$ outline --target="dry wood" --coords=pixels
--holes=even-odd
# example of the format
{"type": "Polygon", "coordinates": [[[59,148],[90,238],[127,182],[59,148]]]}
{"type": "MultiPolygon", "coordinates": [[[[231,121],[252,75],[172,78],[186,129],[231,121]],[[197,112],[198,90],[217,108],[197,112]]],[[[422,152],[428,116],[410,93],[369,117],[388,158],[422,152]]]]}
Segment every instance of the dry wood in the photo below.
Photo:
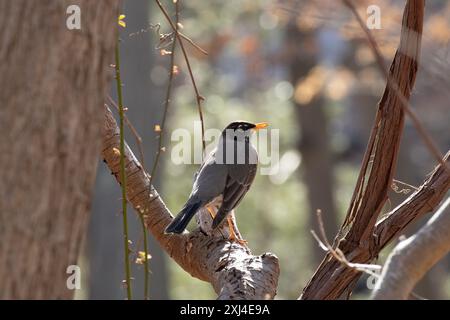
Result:
{"type": "MultiPolygon", "coordinates": [[[[390,212],[382,219],[376,223],[373,235],[370,239],[369,250],[356,250],[350,253],[346,253],[345,257],[354,263],[367,264],[376,259],[380,251],[392,240],[399,236],[402,231],[410,224],[427,214],[434,211],[445,196],[450,188],[450,173],[440,164],[431,174],[429,178],[413,194],[397,207],[390,212]]],[[[330,276],[332,283],[324,283],[324,288],[334,295],[333,298],[339,298],[340,289],[344,291],[352,286],[358,279],[361,273],[355,271],[347,267],[335,259],[330,259],[321,263],[332,273],[330,276]]],[[[450,150],[444,158],[448,166],[450,155],[450,150]]]]}
{"type": "MultiPolygon", "coordinates": [[[[377,256],[382,247],[375,245],[378,240],[373,240],[376,222],[387,199],[387,193],[390,187],[395,169],[404,121],[404,111],[401,100],[395,90],[388,83],[379,104],[375,120],[356,186],[346,218],[335,240],[334,246],[340,249],[351,263],[367,263],[377,256]]],[[[389,71],[389,76],[405,99],[409,99],[416,77],[420,52],[424,10],[424,0],[408,0],[404,11],[401,34],[400,43],[389,71]]],[[[349,269],[343,265],[329,253],[324,258],[310,281],[303,291],[300,299],[335,299],[348,297],[354,285],[360,276],[360,272],[349,269]]],[[[404,223],[396,223],[404,227],[414,220],[418,215],[404,223]]]]}
{"type": "MultiPolygon", "coordinates": [[[[218,299],[272,299],[276,294],[279,272],[278,258],[269,252],[256,257],[250,253],[247,247],[236,243],[232,243],[222,236],[208,236],[198,228],[191,232],[186,232],[180,235],[170,235],[164,234],[164,230],[172,219],[170,212],[154,188],[150,190],[149,177],[140,164],[128,146],[126,146],[125,158],[126,162],[127,199],[139,214],[143,214],[144,220],[148,229],[166,252],[186,271],[194,277],[211,283],[218,295],[218,299]]],[[[119,133],[116,122],[110,111],[106,108],[104,126],[102,155],[107,165],[120,184],[119,170],[119,133]]]]}
{"type": "Polygon", "coordinates": [[[448,198],[426,225],[419,230],[416,234],[407,239],[400,242],[394,249],[387,260],[381,276],[378,280],[374,292],[373,299],[407,299],[417,282],[425,275],[427,271],[447,254],[450,250],[450,212],[449,208],[450,202],[450,198],[448,198]]]}
{"type": "MultiPolygon", "coordinates": [[[[383,249],[390,241],[399,236],[402,231],[412,222],[430,212],[434,211],[445,196],[450,187],[450,173],[442,165],[438,165],[421,187],[417,190],[401,204],[380,220],[375,227],[372,247],[383,249]]],[[[444,158],[444,160],[448,167],[450,156],[449,150],[444,158]]]]}

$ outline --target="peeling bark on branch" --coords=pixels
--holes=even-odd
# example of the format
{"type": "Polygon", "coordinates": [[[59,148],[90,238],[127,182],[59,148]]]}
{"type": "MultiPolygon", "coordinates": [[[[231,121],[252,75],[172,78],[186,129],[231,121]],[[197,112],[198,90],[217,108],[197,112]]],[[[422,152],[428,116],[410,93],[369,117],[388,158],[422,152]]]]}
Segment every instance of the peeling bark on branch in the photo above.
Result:
{"type": "MultiPolygon", "coordinates": [[[[383,96],[379,103],[375,120],[356,186],[346,218],[335,240],[334,246],[339,248],[352,263],[367,263],[377,256],[382,247],[373,240],[376,222],[387,199],[387,193],[390,187],[395,169],[404,121],[404,111],[400,96],[388,81],[383,96]]],[[[420,53],[424,10],[424,0],[408,0],[405,8],[403,17],[400,44],[389,71],[389,77],[400,93],[408,100],[414,85],[420,53]]],[[[361,273],[344,267],[329,252],[322,261],[312,278],[301,295],[301,299],[337,299],[349,296],[361,273]]],[[[393,233],[395,234],[420,215],[411,215],[415,217],[396,224],[402,228],[393,233]]]]}
{"type": "MultiPolygon", "coordinates": [[[[127,180],[127,198],[138,213],[143,215],[146,226],[161,246],[182,268],[194,277],[211,283],[218,295],[218,299],[273,299],[276,293],[279,273],[278,258],[269,252],[259,256],[253,256],[246,247],[236,243],[232,243],[220,236],[208,236],[198,228],[191,232],[186,232],[180,235],[170,235],[164,234],[164,230],[172,219],[170,212],[154,188],[150,190],[148,174],[144,170],[128,146],[126,146],[125,159],[127,180]]],[[[109,109],[105,109],[102,156],[119,183],[120,183],[119,151],[119,131],[116,123],[109,109]]]]}
{"type": "Polygon", "coordinates": [[[400,242],[394,249],[387,260],[380,278],[377,282],[374,292],[373,299],[379,300],[386,299],[407,299],[416,284],[426,273],[430,269],[450,251],[450,211],[449,209],[450,201],[449,197],[441,207],[425,226],[420,229],[414,236],[400,242]]]}
{"type": "MultiPolygon", "coordinates": [[[[435,210],[450,189],[450,173],[443,165],[438,165],[421,187],[402,203],[388,214],[382,219],[376,223],[373,234],[370,239],[364,241],[370,241],[369,250],[355,250],[345,256],[352,262],[366,264],[374,260],[385,246],[396,237],[411,223],[417,220],[427,214],[435,210]]],[[[329,270],[331,281],[335,281],[334,285],[325,283],[323,287],[329,290],[330,294],[337,295],[332,298],[339,298],[337,291],[345,289],[352,286],[359,279],[360,273],[345,267],[340,263],[330,256],[330,259],[323,261],[320,267],[324,270],[329,270]]],[[[445,157],[446,164],[449,164],[450,150],[445,157]]]]}

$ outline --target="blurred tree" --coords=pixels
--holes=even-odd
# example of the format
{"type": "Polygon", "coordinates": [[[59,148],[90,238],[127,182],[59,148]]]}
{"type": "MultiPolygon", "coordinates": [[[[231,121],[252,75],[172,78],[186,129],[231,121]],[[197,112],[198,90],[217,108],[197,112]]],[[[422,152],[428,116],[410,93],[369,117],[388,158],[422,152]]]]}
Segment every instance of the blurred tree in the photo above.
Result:
{"type": "Polygon", "coordinates": [[[73,297],[74,290],[69,290],[66,281],[69,276],[66,272],[68,266],[76,264],[82,242],[86,229],[100,144],[103,115],[103,100],[111,78],[105,61],[111,60],[116,40],[118,1],[57,1],[27,0],[15,1],[1,0],[0,5],[0,74],[0,97],[3,105],[0,111],[0,175],[2,179],[0,186],[0,299],[68,299],[73,297]],[[75,3],[81,10],[81,29],[69,30],[66,26],[67,8],[75,3]]]}
{"type": "MultiPolygon", "coordinates": [[[[148,28],[152,10],[151,1],[145,0],[124,1],[123,12],[126,16],[127,29],[121,28],[121,53],[122,81],[124,85],[124,105],[128,108],[127,115],[133,125],[143,138],[142,147],[147,156],[145,160],[146,167],[150,171],[157,148],[157,140],[153,139],[155,135],[153,128],[160,120],[162,115],[163,87],[155,85],[152,81],[152,71],[155,67],[156,51],[152,48],[152,44],[157,43],[153,30],[148,28]]],[[[92,218],[90,223],[88,249],[90,270],[89,295],[90,299],[123,299],[125,292],[122,285],[124,277],[123,252],[117,248],[122,247],[120,189],[118,185],[114,183],[110,173],[102,163],[98,172],[92,218]]],[[[151,273],[150,282],[150,299],[168,299],[168,283],[165,256],[152,237],[149,241],[149,252],[153,258],[149,261],[151,273]]],[[[141,221],[134,214],[129,216],[129,234],[134,243],[130,246],[135,250],[143,250],[143,238],[141,221]]],[[[144,287],[143,266],[132,263],[133,287],[133,297],[142,299],[144,287]]],[[[138,150],[133,136],[128,131],[127,140],[138,150]]],[[[157,174],[154,180],[155,185],[161,188],[161,180],[157,174]]],[[[162,161],[157,169],[163,170],[162,161]]],[[[115,83],[111,89],[115,93],[115,83]]],[[[131,254],[132,262],[135,255],[131,254]]]]}
{"type": "MultiPolygon", "coordinates": [[[[309,229],[318,230],[316,210],[321,209],[324,216],[325,229],[329,235],[335,234],[337,226],[337,217],[333,191],[334,184],[332,152],[330,148],[330,138],[328,132],[328,121],[324,110],[326,102],[326,98],[317,83],[320,77],[316,71],[319,64],[319,46],[317,42],[317,29],[313,28],[301,29],[294,18],[286,27],[286,43],[288,55],[288,63],[291,75],[291,83],[295,89],[294,97],[295,109],[300,127],[300,136],[298,147],[302,155],[302,173],[307,189],[309,208],[309,229]],[[306,89],[298,88],[301,86],[306,89]]],[[[312,255],[313,263],[318,263],[323,256],[323,252],[311,236],[311,242],[310,251],[312,255]]]]}

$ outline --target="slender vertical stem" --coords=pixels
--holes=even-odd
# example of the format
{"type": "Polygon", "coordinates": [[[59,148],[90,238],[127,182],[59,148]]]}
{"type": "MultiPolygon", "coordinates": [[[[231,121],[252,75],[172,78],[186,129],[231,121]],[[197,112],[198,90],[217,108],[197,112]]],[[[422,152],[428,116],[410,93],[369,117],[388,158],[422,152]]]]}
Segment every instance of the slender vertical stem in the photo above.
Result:
{"type": "Polygon", "coordinates": [[[115,52],[115,69],[116,79],[120,121],[119,125],[120,131],[120,175],[122,194],[122,214],[123,218],[124,250],[124,259],[126,279],[127,299],[132,300],[131,287],[131,276],[129,258],[129,244],[128,233],[127,210],[126,187],[125,160],[124,126],[124,112],[122,90],[122,85],[120,71],[120,51],[119,49],[120,37],[118,37],[115,52]]]}
{"type": "MultiPolygon", "coordinates": [[[[174,37],[171,50],[171,54],[168,86],[167,88],[163,116],[160,126],[160,130],[158,142],[158,149],[155,158],[150,177],[150,190],[151,190],[153,181],[161,153],[162,149],[163,134],[165,127],[167,116],[168,109],[170,104],[170,99],[172,88],[172,84],[174,76],[175,54],[177,39],[178,38],[174,37]]],[[[144,280],[144,299],[147,300],[148,298],[149,276],[148,253],[147,231],[143,217],[143,212],[140,216],[144,234],[144,254],[145,252],[144,266],[145,273],[144,280]]],[[[178,30],[179,9],[178,0],[175,4],[176,10],[176,20],[175,25],[176,30],[178,30]]]]}
{"type": "MultiPolygon", "coordinates": [[[[144,282],[144,300],[148,300],[149,298],[148,290],[149,286],[149,275],[148,254],[147,231],[145,223],[143,217],[144,212],[139,212],[139,218],[140,216],[141,224],[143,229],[144,247],[145,255],[144,282]]],[[[141,164],[143,169],[146,171],[144,159],[144,155],[142,147],[142,139],[130,121],[125,114],[123,114],[125,123],[126,123],[136,139],[136,143],[138,147],[140,156],[139,160],[141,164]]],[[[109,95],[108,99],[113,106],[119,111],[119,107],[109,95]]]]}
{"type": "MultiPolygon", "coordinates": [[[[196,97],[196,100],[201,124],[202,134],[202,157],[204,156],[205,148],[205,142],[204,133],[205,131],[203,114],[202,110],[202,106],[201,104],[204,99],[204,97],[200,95],[193,73],[187,53],[182,40],[182,37],[179,32],[178,27],[178,20],[174,23],[171,19],[168,13],[159,0],[155,0],[156,3],[172,28],[175,34],[175,38],[177,38],[182,52],[186,63],[191,80],[196,97]]],[[[178,11],[178,2],[177,0],[176,5],[178,11]]]]}
{"type": "MultiPolygon", "coordinates": [[[[169,72],[169,76],[168,83],[164,105],[164,110],[162,120],[160,126],[160,130],[158,142],[158,148],[155,159],[152,169],[150,177],[150,186],[152,186],[153,180],[156,173],[157,164],[158,164],[160,156],[162,149],[163,135],[166,123],[167,115],[170,104],[170,100],[173,84],[174,75],[175,57],[175,53],[177,41],[177,37],[174,37],[171,49],[171,54],[169,72]]],[[[176,3],[176,15],[175,30],[178,31],[178,25],[179,13],[178,0],[176,3]]]]}
{"type": "Polygon", "coordinates": [[[149,273],[148,252],[148,246],[147,231],[143,215],[143,213],[142,212],[139,216],[140,218],[143,231],[144,243],[144,252],[145,256],[144,261],[144,273],[145,271],[144,278],[144,300],[148,300],[149,298],[149,273]]]}

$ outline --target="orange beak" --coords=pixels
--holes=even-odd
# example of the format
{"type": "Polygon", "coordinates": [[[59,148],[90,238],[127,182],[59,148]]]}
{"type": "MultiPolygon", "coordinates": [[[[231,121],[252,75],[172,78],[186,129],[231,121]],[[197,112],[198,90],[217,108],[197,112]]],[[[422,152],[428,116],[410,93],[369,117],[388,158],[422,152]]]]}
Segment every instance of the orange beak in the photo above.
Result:
{"type": "Polygon", "coordinates": [[[262,129],[267,127],[270,125],[266,122],[262,122],[260,123],[256,123],[254,128],[252,128],[256,131],[260,129],[262,129]]]}

